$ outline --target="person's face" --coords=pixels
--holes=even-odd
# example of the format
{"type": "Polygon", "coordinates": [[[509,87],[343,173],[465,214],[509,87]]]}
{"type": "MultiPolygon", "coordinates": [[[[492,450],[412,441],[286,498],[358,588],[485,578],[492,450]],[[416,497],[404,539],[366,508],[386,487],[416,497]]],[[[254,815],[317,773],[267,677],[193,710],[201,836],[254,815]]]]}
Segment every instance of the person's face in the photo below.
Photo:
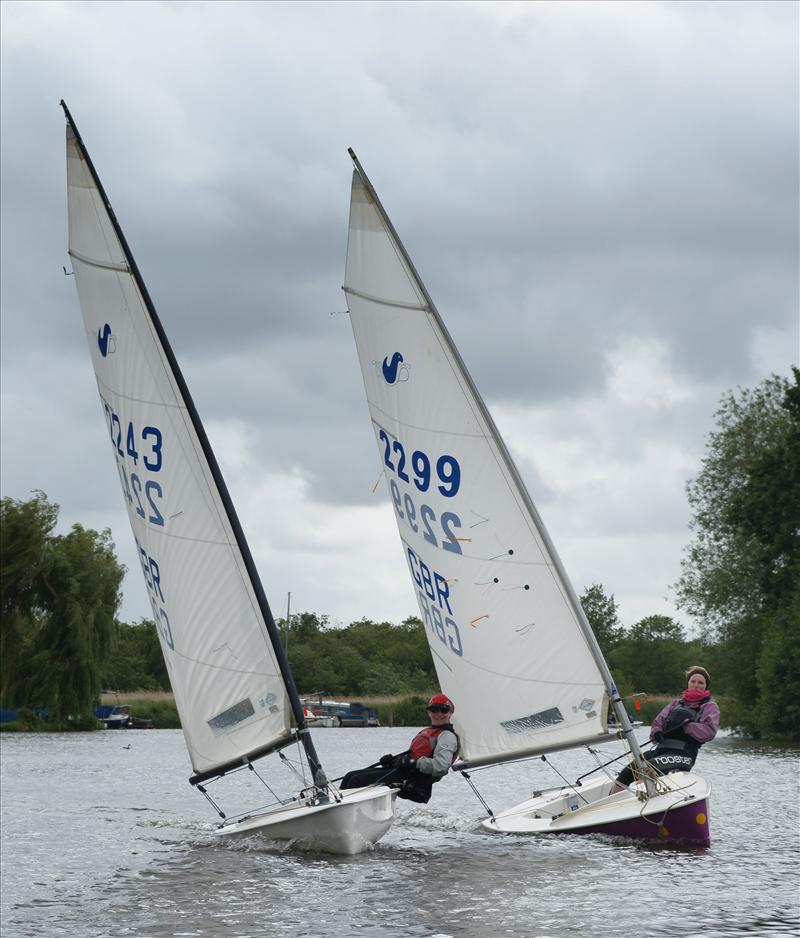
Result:
{"type": "Polygon", "coordinates": [[[449,722],[450,714],[449,709],[443,711],[440,709],[440,705],[432,705],[434,706],[427,709],[428,715],[432,725],[437,726],[443,725],[449,722]]]}
{"type": "Polygon", "coordinates": [[[689,690],[702,691],[706,690],[706,680],[703,675],[696,673],[689,678],[687,686],[689,690]]]}

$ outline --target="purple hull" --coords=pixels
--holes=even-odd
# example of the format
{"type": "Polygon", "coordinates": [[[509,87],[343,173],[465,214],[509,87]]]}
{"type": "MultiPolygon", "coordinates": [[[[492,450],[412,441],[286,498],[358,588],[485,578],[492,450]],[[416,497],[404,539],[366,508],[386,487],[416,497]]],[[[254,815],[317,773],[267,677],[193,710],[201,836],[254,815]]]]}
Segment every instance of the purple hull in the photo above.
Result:
{"type": "Polygon", "coordinates": [[[703,799],[692,804],[678,807],[667,812],[645,817],[640,816],[632,819],[576,829],[565,830],[564,833],[577,833],[584,834],[595,833],[672,843],[685,843],[700,846],[710,846],[709,813],[707,800],[703,799]]]}

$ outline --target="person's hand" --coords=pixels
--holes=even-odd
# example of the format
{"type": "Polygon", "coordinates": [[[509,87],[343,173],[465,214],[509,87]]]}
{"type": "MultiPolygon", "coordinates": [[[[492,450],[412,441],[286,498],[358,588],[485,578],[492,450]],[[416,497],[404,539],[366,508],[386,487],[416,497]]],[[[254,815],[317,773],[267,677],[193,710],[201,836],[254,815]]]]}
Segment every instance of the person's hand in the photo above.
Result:
{"type": "Polygon", "coordinates": [[[411,768],[415,766],[416,760],[407,753],[401,757],[399,765],[403,768],[411,768]]]}
{"type": "Polygon", "coordinates": [[[394,763],[395,757],[392,753],[380,756],[379,763],[382,767],[387,768],[391,767],[394,763]]]}
{"type": "Polygon", "coordinates": [[[664,738],[664,733],[660,731],[656,731],[656,732],[651,734],[651,740],[655,742],[661,742],[664,738]]]}

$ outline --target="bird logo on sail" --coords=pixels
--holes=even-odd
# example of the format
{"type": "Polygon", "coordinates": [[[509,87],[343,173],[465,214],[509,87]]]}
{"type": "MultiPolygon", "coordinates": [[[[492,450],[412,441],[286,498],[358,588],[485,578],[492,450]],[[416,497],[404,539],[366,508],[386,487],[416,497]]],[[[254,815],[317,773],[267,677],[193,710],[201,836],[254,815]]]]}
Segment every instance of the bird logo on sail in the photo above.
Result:
{"type": "Polygon", "coordinates": [[[409,367],[404,361],[403,355],[399,352],[394,352],[391,359],[387,356],[380,365],[380,370],[386,383],[391,386],[395,385],[401,382],[408,381],[409,377],[409,367]]]}
{"type": "Polygon", "coordinates": [[[104,359],[109,354],[113,354],[116,349],[116,343],[114,335],[112,334],[110,325],[106,323],[102,330],[98,330],[97,339],[100,352],[104,359]]]}

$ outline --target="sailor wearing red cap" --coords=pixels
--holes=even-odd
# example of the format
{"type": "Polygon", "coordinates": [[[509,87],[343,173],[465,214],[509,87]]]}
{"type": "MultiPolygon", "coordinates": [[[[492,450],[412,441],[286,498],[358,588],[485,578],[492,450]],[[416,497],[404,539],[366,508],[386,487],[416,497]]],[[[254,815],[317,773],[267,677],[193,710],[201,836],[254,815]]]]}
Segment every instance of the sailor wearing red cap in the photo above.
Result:
{"type": "Polygon", "coordinates": [[[447,774],[457,755],[459,746],[458,737],[450,721],[456,706],[445,694],[436,694],[430,700],[426,708],[431,724],[415,736],[407,751],[398,755],[386,754],[374,766],[349,772],[342,780],[340,788],[363,787],[370,784],[383,784],[399,788],[398,797],[423,803],[431,798],[432,785],[447,774]]]}

